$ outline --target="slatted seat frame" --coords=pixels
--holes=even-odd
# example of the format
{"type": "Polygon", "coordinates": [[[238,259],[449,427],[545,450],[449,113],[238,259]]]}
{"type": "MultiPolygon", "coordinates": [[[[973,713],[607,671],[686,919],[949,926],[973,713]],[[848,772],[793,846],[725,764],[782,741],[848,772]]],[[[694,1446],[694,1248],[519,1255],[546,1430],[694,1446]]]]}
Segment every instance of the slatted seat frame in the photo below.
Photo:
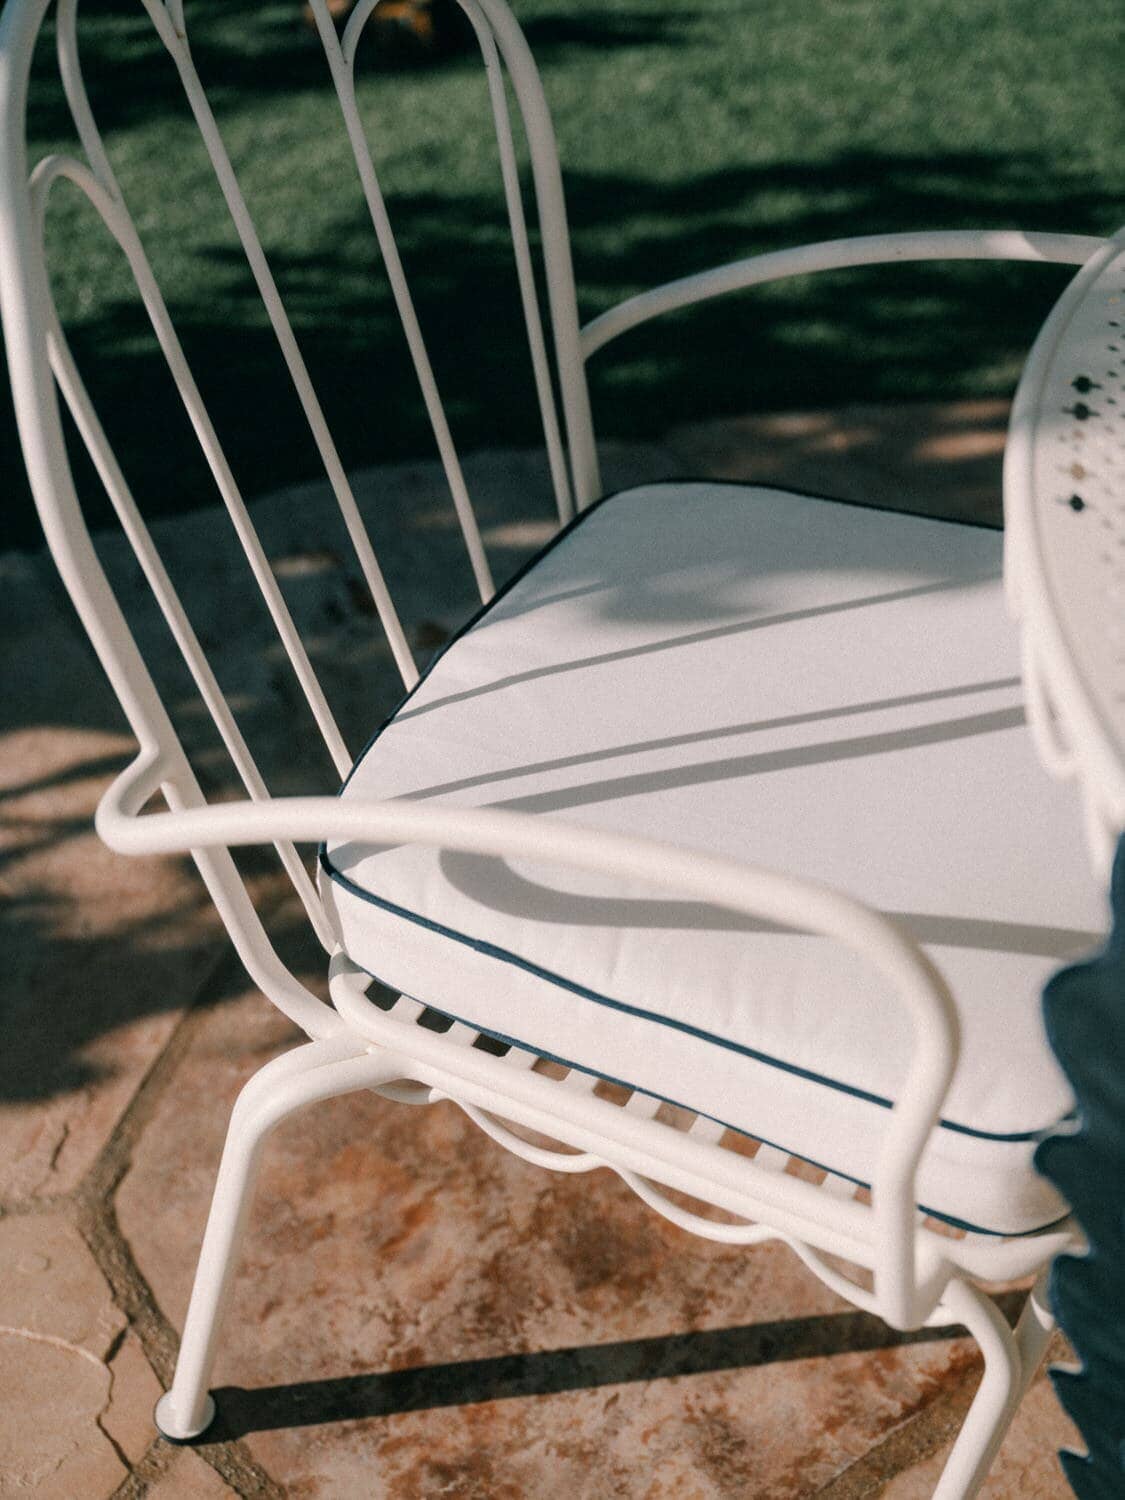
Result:
{"type": "MultiPolygon", "coordinates": [[[[215,1410],[206,1387],[260,1150],[271,1128],[298,1107],[362,1088],[414,1105],[450,1098],[504,1147],[555,1171],[613,1170],[655,1210],[695,1234],[738,1244],[783,1239],[828,1286],[901,1329],[961,1322],[983,1349],[986,1373],[936,1492],[945,1500],[975,1493],[1041,1356],[1052,1325],[1042,1289],[1051,1257],[1080,1240],[1072,1223],[1013,1239],[960,1233],[920,1220],[913,1185],[919,1158],[938,1116],[958,1053],[953,1000],[926,956],[887,919],[843,893],[780,873],[511,813],[317,797],[272,798],[164,566],[90,400],[52,303],[43,241],[47,198],[61,179],[83,192],[122,251],[220,495],[338,775],[347,774],[352,758],[281,592],[196,383],[102,142],[81,75],[76,0],[59,0],[55,13],[59,73],[85,158],[55,154],[28,168],[25,120],[32,53],[51,0],[9,0],[0,19],[0,297],[19,428],[31,484],[52,553],[141,748],[102,798],[97,828],[110,847],[130,854],[190,851],[251,979],[310,1039],[262,1068],[244,1088],[232,1116],[173,1384],[156,1415],[165,1435],[186,1441],[206,1431],[215,1410]],[[297,845],[332,838],[418,843],[611,873],[833,938],[856,949],[893,982],[914,1023],[914,1054],[887,1126],[870,1194],[763,1145],[736,1139],[707,1116],[672,1115],[651,1095],[604,1088],[595,1075],[547,1068],[524,1049],[488,1047],[462,1022],[438,1030],[416,1001],[380,1002],[338,943],[297,845]],[[209,805],[95,552],[71,476],[57,396],[61,394],[247,794],[243,802],[209,805]],[[230,849],[273,843],[328,956],[332,1006],[319,1001],[286,967],[272,946],[230,849]],[[1015,1331],[976,1282],[1037,1277],[1015,1331]]],[[[560,526],[601,493],[585,364],[615,338],[657,315],[787,277],[858,266],[970,258],[1081,265],[1103,242],[1086,236],[984,230],[865,236],[752,257],[656,288],[580,326],[557,150],[544,92],[524,37],[503,0],[458,0],[474,29],[486,71],[528,345],[560,526]],[[542,320],[508,103],[509,83],[529,150],[549,313],[549,337],[542,320]]],[[[418,681],[416,664],[194,61],[182,0],[141,0],[176,68],[405,687],[418,681]]],[[[491,572],[377,178],[355,92],[356,53],[376,0],[360,0],[339,35],[322,0],[311,0],[320,43],[482,601],[493,595],[491,572]]]]}

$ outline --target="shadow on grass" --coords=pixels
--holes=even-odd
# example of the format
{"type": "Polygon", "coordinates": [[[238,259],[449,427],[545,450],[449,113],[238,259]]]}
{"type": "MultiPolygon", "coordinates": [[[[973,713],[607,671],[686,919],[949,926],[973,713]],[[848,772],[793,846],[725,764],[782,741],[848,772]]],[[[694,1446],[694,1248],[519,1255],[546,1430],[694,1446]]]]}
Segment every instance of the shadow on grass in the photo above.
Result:
{"type": "MultiPolygon", "coordinates": [[[[652,324],[596,358],[591,368],[598,431],[605,436],[650,438],[674,423],[754,410],[1006,393],[1025,349],[1069,271],[961,262],[810,277],[720,301],[652,324]]],[[[933,155],[888,148],[777,160],[660,183],[660,161],[630,171],[567,172],[566,183],[582,312],[585,318],[648,286],[752,253],[864,232],[995,225],[1091,232],[1108,230],[1119,208],[1114,195],[1045,152],[962,151],[933,155]]],[[[432,440],[353,170],[325,144],[340,125],[320,45],[291,0],[260,0],[249,15],[218,0],[193,0],[187,9],[194,57],[221,122],[236,114],[253,128],[242,145],[259,167],[273,155],[269,99],[283,118],[317,95],[301,126],[322,134],[324,154],[301,154],[313,205],[298,250],[265,244],[346,467],[434,454],[432,440]]],[[[501,202],[454,177],[439,191],[418,185],[400,168],[391,188],[392,219],[457,439],[464,449],[536,444],[540,436],[501,202]]],[[[170,309],[245,494],[320,475],[319,461],[257,294],[216,201],[200,209],[198,239],[162,230],[160,188],[136,193],[142,232],[161,278],[168,263],[170,309]]],[[[143,316],[104,255],[88,286],[70,287],[72,342],[105,424],[146,515],[175,514],[215,502],[215,490],[143,316]]],[[[114,0],[83,0],[82,52],[94,115],[116,151],[133,140],[144,182],[167,173],[170,193],[203,191],[195,177],[185,189],[175,174],[191,154],[172,133],[141,145],[139,126],[186,114],[174,70],[142,9],[114,0]]],[[[720,9],[699,7],[528,13],[525,30],[537,60],[573,83],[573,56],[637,55],[658,60],[690,34],[720,37],[730,28],[720,9]]],[[[6,388],[0,399],[0,478],[9,501],[6,545],[35,546],[38,541],[6,388]]],[[[70,134],[69,115],[45,33],[31,94],[29,136],[54,143],[70,134]]],[[[58,226],[66,258],[97,224],[72,203],[58,226]]],[[[77,458],[77,476],[94,527],[109,513],[89,463],[77,458]]],[[[479,57],[442,59],[436,74],[481,78],[479,57]]],[[[366,39],[363,66],[378,65],[377,48],[366,39]]],[[[413,91],[397,107],[426,108],[413,91]]]]}
{"type": "MultiPolygon", "coordinates": [[[[327,64],[318,35],[292,0],[255,0],[251,10],[232,11],[226,0],[189,0],[186,10],[192,55],[215,108],[264,96],[326,89],[328,82],[327,64]]],[[[182,114],[182,104],[171,63],[141,5],[125,6],[121,0],[83,0],[80,45],[83,73],[94,114],[103,132],[115,131],[162,114],[182,114]],[[119,82],[122,68],[129,68],[129,87],[123,90],[119,82]]],[[[521,27],[538,63],[549,65],[578,53],[671,44],[698,18],[695,10],[653,9],[577,16],[563,10],[526,17],[521,27]]],[[[33,139],[50,139],[70,131],[70,114],[53,60],[54,30],[49,20],[44,30],[28,114],[28,134],[33,139]]],[[[403,70],[402,53],[382,53],[375,29],[369,26],[360,46],[361,65],[393,72],[403,70]]],[[[481,64],[470,29],[468,52],[427,58],[426,71],[480,73],[481,64]]]]}
{"type": "MultiPolygon", "coordinates": [[[[681,422],[744,412],[1006,392],[1049,305],[1070,274],[1069,268],[960,262],[825,274],[719,300],[637,330],[590,364],[595,414],[601,435],[650,439],[681,422]]],[[[1083,182],[1031,155],[1016,160],[969,153],[937,159],[866,152],[844,154],[828,164],[787,163],[720,172],[671,188],[634,178],[573,173],[566,178],[583,315],[593,315],[647,286],[743,255],[857,233],[987,225],[1083,230],[1110,223],[1114,206],[1083,182]]],[[[541,440],[509,252],[492,200],[452,192],[397,194],[392,206],[396,231],[456,439],[463,448],[534,445],[541,440]]],[[[433,454],[433,443],[392,302],[377,264],[364,209],[344,207],[324,218],[323,244],[313,253],[272,253],[273,268],[346,468],[433,454]]],[[[173,317],[237,477],[248,495],[321,474],[319,460],[240,251],[214,244],[205,250],[207,298],[170,304],[173,317]]],[[[145,514],[177,514],[218,500],[158,349],[131,299],[102,304],[71,330],[71,344],[145,514]]],[[[35,545],[37,538],[7,403],[1,416],[0,477],[11,497],[9,545],[35,545]]],[[[104,525],[110,512],[87,462],[79,455],[75,468],[93,526],[104,525]]]]}

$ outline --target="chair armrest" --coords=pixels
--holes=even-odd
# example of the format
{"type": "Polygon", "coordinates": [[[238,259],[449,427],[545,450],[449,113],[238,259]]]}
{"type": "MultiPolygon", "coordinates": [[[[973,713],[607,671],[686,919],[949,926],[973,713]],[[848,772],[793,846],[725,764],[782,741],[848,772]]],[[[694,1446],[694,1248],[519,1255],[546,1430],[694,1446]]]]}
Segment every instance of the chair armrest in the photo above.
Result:
{"type": "Polygon", "coordinates": [[[147,750],[113,782],[98,806],[95,826],[110,848],[128,854],[158,854],[291,841],[298,843],[337,839],[387,845],[414,843],[502,858],[532,859],[648,883],[746,915],[833,938],[860,953],[895,986],[912,1019],[913,1045],[901,1092],[892,1107],[871,1188],[876,1234],[876,1290],[886,1318],[900,1327],[914,1326],[918,1320],[915,1269],[915,1176],[920,1156],[939,1116],[958,1055],[958,1023],[952,997],[943,978],[925,953],[885,915],[825,884],[651,839],[614,834],[524,813],[423,804],[404,800],[375,801],[319,796],[236,802],[141,815],[141,810],[165,779],[166,769],[159,753],[147,750]]]}
{"type": "Polygon", "coordinates": [[[621,334],[659,315],[755,285],[760,285],[794,276],[873,265],[959,259],[992,259],[1080,265],[1106,243],[1097,237],[1014,230],[948,230],[882,234],[827,241],[756,255],[674,280],[623,301],[590,321],[580,331],[581,354],[585,360],[621,334]]]}

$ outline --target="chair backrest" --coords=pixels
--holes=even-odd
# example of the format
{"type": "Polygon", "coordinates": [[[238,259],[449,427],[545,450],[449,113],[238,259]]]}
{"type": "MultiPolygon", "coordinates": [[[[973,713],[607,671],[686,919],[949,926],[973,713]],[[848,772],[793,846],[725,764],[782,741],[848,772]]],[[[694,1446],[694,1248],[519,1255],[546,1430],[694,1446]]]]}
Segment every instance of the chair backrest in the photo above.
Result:
{"type": "MultiPolygon", "coordinates": [[[[185,411],[297,681],[339,776],[347,774],[352,756],[249,513],[118,182],[89,100],[81,69],[77,0],[57,0],[55,38],[62,89],[86,159],[55,153],[30,166],[25,145],[32,54],[51,0],[9,0],[0,24],[0,288],[16,415],[33,493],[56,562],[138,739],[172,768],[164,796],[175,807],[200,805],[201,785],[94,549],[73,480],[57,396],[61,394],[145,578],[249,797],[264,799],[268,788],[144,519],[144,496],[134,498],[77,367],[52,300],[44,241],[46,204],[55,184],[65,179],[85,195],[123,254],[185,411]]],[[[565,212],[554,134],[540,81],[525,40],[504,0],[458,0],[472,27],[485,65],[521,307],[560,523],[595,496],[598,485],[565,212]],[[550,313],[550,341],[542,325],[505,80],[512,85],[529,151],[550,313]]],[[[417,666],[263,246],[196,66],[182,0],[142,0],[144,11],[174,66],[346,528],[375,612],[406,687],[417,679],[417,666]]],[[[376,0],[360,0],[339,34],[324,0],[310,0],[325,65],[325,87],[335,91],[373,231],[410,353],[481,599],[494,591],[489,565],[365,134],[355,87],[356,54],[376,0]]],[[[229,857],[207,856],[205,873],[244,958],[263,938],[229,857]]],[[[278,851],[323,943],[333,941],[314,885],[293,846],[278,851]]]]}

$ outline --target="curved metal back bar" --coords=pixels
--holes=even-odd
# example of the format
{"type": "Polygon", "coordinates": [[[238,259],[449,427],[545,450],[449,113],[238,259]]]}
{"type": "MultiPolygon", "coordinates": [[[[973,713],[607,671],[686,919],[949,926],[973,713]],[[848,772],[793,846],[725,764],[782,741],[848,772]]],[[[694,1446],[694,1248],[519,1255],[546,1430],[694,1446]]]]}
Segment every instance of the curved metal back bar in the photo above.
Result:
{"type": "MultiPolygon", "coordinates": [[[[52,382],[54,378],[184,661],[249,797],[263,800],[269,792],[219,685],[102,427],[56,314],[44,264],[45,215],[52,188],[63,179],[84,195],[121,249],[179,395],[278,636],[338,774],[346,775],[352,758],[270,565],[189,364],[103,143],[83,81],[78,44],[77,0],[58,0],[55,45],[64,92],[87,161],[55,155],[27,170],[24,123],[28,70],[49,0],[14,0],[2,17],[3,55],[0,89],[7,238],[1,253],[13,383],[29,397],[16,405],[38,509],[73,596],[141,743],[157,746],[183,806],[203,802],[199,786],[92,550],[70,475],[52,382]]],[[[598,484],[578,340],[576,306],[554,136],[534,65],[513,22],[499,49],[486,5],[460,0],[476,34],[485,64],[530,355],[560,522],[570,519],[574,504],[539,308],[500,53],[521,71],[516,97],[529,102],[537,190],[545,202],[544,239],[555,342],[569,364],[564,403],[586,471],[585,499],[598,484]]],[[[147,15],[173,61],[402,679],[408,688],[417,680],[417,667],[195,64],[179,0],[142,0],[147,15]]],[[[393,235],[359,113],[354,84],[356,51],[374,2],[359,5],[339,40],[324,0],[314,0],[314,12],[361,181],[481,597],[494,592],[489,566],[393,235]]],[[[331,949],[332,936],[316,891],[293,845],[281,841],[277,851],[323,945],[331,949]]]]}

